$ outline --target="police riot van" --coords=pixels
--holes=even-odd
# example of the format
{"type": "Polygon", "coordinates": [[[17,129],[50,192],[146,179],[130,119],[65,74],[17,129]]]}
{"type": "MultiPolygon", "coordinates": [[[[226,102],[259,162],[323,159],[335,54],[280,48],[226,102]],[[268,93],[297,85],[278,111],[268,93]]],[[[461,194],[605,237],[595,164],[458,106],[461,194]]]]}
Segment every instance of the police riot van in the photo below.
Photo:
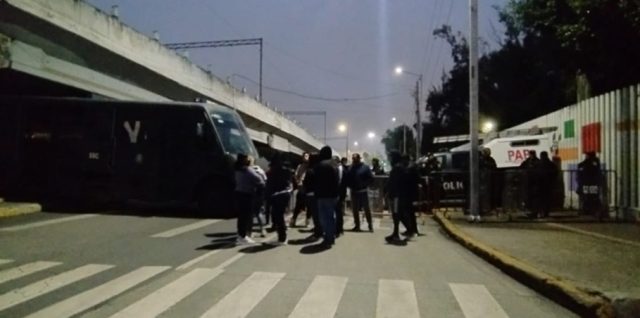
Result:
{"type": "Polygon", "coordinates": [[[528,135],[509,137],[496,138],[482,145],[481,148],[487,148],[491,150],[491,155],[494,159],[498,168],[514,168],[519,167],[522,162],[529,157],[529,151],[534,150],[538,156],[543,151],[550,152],[553,144],[552,136],[549,134],[540,134],[538,135],[528,135]]]}
{"type": "MultiPolygon", "coordinates": [[[[449,205],[459,206],[465,204],[468,193],[467,193],[469,177],[469,144],[454,148],[447,152],[435,153],[429,160],[435,163],[431,166],[438,167],[429,171],[429,181],[439,189],[438,196],[440,204],[444,206],[449,205]]],[[[491,150],[491,155],[495,160],[498,169],[509,169],[518,168],[523,161],[528,157],[530,150],[534,150],[538,154],[543,151],[551,152],[552,144],[552,138],[550,134],[540,134],[538,135],[524,135],[520,136],[496,138],[482,145],[481,148],[487,148],[491,150]]],[[[481,183],[481,187],[488,185],[485,183],[481,183]]],[[[499,182],[496,186],[500,186],[499,182]]]]}
{"type": "Polygon", "coordinates": [[[240,117],[231,107],[213,103],[141,102],[95,100],[75,98],[19,97],[0,96],[0,148],[3,154],[0,158],[0,198],[52,202],[123,203],[133,201],[176,203],[196,203],[200,211],[209,216],[227,216],[232,211],[229,198],[233,192],[233,175],[232,164],[238,152],[257,157],[257,152],[240,117]]]}

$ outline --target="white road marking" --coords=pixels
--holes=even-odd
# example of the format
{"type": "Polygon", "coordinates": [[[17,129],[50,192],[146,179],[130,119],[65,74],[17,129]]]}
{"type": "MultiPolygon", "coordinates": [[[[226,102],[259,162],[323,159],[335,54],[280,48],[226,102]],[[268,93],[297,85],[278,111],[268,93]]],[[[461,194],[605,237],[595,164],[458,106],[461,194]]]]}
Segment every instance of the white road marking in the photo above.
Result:
{"type": "Polygon", "coordinates": [[[0,272],[0,284],[9,281],[40,271],[62,264],[63,263],[55,262],[38,261],[36,262],[30,263],[13,268],[8,269],[0,272]]]}
{"type": "Polygon", "coordinates": [[[160,233],[150,236],[156,238],[169,238],[191,231],[210,225],[216,223],[220,222],[220,220],[203,220],[191,224],[173,229],[160,233]]]}
{"type": "Polygon", "coordinates": [[[23,225],[12,226],[10,227],[0,228],[0,231],[5,232],[11,232],[40,227],[55,224],[73,221],[90,218],[98,216],[97,214],[84,214],[82,215],[73,216],[67,217],[57,218],[52,220],[36,222],[23,225]]]}
{"type": "Polygon", "coordinates": [[[393,280],[379,279],[376,317],[385,318],[397,317],[406,318],[419,318],[420,316],[414,285],[413,281],[399,280],[393,280]]]}
{"type": "Polygon", "coordinates": [[[149,317],[156,317],[167,310],[202,286],[223,272],[217,269],[197,268],[158,290],[152,293],[110,317],[134,317],[138,318],[149,317]]]}
{"type": "Polygon", "coordinates": [[[111,265],[89,264],[60,274],[40,281],[19,289],[13,290],[0,296],[0,311],[27,301],[70,284],[91,276],[115,266],[111,265]]]}
{"type": "Polygon", "coordinates": [[[176,270],[184,270],[203,260],[204,259],[217,253],[221,250],[220,249],[216,249],[206,253],[189,261],[188,261],[181,265],[176,268],[176,270]]]}
{"type": "Polygon", "coordinates": [[[9,263],[13,262],[13,260],[5,259],[0,259],[0,265],[9,263]]]}
{"type": "Polygon", "coordinates": [[[29,318],[69,317],[70,317],[93,307],[114,297],[170,268],[167,266],[148,266],[139,268],[104,284],[55,304],[41,310],[26,317],[29,318]]]}
{"type": "MultiPolygon", "coordinates": [[[[235,240],[227,244],[223,245],[220,249],[213,250],[188,261],[181,265],[176,268],[176,270],[184,270],[217,253],[223,248],[229,247],[236,244],[235,240]]],[[[230,264],[244,255],[245,254],[238,254],[223,263],[216,268],[222,269],[230,264]]],[[[276,235],[274,234],[268,236],[259,242],[266,242],[274,239],[276,235]]],[[[246,246],[252,246],[250,245],[243,245],[246,246]]]]}
{"type": "Polygon", "coordinates": [[[485,317],[508,318],[508,316],[497,302],[483,285],[473,284],[460,284],[450,283],[449,285],[454,295],[466,318],[478,318],[485,317]]]}
{"type": "Polygon", "coordinates": [[[308,288],[288,318],[319,317],[325,317],[329,318],[334,317],[344,290],[348,279],[345,277],[329,276],[317,276],[308,288]]]}
{"type": "Polygon", "coordinates": [[[235,318],[246,317],[253,309],[267,294],[285,275],[285,273],[277,273],[255,272],[221,300],[200,317],[211,317],[215,318],[224,317],[233,317],[235,318]]]}

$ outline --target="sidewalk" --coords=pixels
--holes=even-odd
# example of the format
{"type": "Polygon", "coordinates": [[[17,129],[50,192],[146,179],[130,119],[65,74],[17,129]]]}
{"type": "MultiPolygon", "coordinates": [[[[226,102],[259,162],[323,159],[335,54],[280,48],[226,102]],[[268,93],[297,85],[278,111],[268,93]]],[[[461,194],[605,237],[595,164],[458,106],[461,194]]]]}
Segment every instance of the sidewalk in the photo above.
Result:
{"type": "Polygon", "coordinates": [[[24,214],[35,213],[40,212],[42,208],[39,204],[35,203],[25,203],[11,202],[7,202],[0,198],[0,219],[3,218],[15,216],[24,214]]]}
{"type": "Polygon", "coordinates": [[[549,218],[532,220],[518,217],[509,222],[505,217],[486,216],[481,223],[469,223],[465,215],[460,212],[448,212],[447,218],[439,211],[435,217],[449,234],[463,245],[515,278],[583,316],[610,317],[640,317],[640,228],[638,224],[608,222],[604,223],[589,217],[558,213],[549,218]]]}

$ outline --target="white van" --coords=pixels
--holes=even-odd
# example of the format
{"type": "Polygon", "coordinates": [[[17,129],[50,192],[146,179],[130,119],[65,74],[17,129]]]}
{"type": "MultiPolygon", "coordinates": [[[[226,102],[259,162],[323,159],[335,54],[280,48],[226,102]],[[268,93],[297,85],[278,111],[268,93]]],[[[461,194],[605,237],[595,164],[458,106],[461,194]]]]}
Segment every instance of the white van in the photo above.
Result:
{"type": "Polygon", "coordinates": [[[533,135],[497,138],[490,141],[482,145],[482,148],[489,148],[491,151],[491,155],[495,160],[498,168],[508,168],[519,167],[522,162],[527,158],[530,150],[534,150],[539,155],[541,151],[546,151],[550,153],[553,143],[551,134],[541,134],[539,135],[533,135]]]}

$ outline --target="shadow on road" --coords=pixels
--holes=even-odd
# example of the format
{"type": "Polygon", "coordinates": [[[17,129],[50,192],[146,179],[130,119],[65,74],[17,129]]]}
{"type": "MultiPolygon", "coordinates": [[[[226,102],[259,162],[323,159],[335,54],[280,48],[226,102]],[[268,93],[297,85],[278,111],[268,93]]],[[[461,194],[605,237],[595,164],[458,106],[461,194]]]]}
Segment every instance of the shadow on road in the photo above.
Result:
{"type": "Polygon", "coordinates": [[[264,243],[260,245],[249,246],[247,247],[239,250],[240,253],[257,253],[269,250],[278,247],[276,246],[264,243]]]}
{"type": "Polygon", "coordinates": [[[301,255],[302,254],[315,254],[323,252],[331,249],[331,247],[322,243],[317,244],[305,246],[300,250],[301,255]]]}

